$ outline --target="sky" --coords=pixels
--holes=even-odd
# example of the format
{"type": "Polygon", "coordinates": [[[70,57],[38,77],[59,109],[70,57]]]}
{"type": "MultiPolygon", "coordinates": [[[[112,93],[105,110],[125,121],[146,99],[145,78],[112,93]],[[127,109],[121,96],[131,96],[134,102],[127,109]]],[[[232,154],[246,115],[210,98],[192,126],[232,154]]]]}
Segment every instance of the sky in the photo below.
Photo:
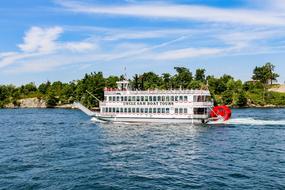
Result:
{"type": "Polygon", "coordinates": [[[275,71],[280,74],[279,83],[285,83],[285,0],[128,0],[27,0],[23,1],[13,0],[1,0],[0,13],[0,84],[8,84],[21,85],[32,81],[38,84],[47,81],[59,81],[68,82],[74,80],[81,79],[86,73],[102,71],[105,76],[124,74],[126,69],[126,74],[130,78],[136,73],[141,73],[151,71],[161,74],[167,72],[174,74],[174,67],[180,66],[188,68],[194,73],[197,68],[205,68],[207,75],[221,76],[226,73],[244,81],[250,80],[254,67],[270,62],[276,66],[275,71]]]}

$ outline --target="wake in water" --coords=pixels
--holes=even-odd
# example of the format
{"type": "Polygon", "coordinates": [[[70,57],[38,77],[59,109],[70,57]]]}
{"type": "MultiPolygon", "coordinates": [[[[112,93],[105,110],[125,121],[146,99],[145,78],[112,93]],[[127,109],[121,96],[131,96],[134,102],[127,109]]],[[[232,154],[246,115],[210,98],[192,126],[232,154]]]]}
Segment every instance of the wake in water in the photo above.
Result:
{"type": "MultiPolygon", "coordinates": [[[[234,118],[227,121],[213,121],[206,124],[213,125],[270,125],[285,125],[285,120],[263,120],[251,118],[234,118]]],[[[133,125],[140,124],[144,124],[146,123],[123,122],[112,122],[118,124],[133,125]]],[[[97,118],[92,118],[91,121],[95,123],[108,123],[108,122],[96,119],[97,118]]],[[[155,123],[156,125],[158,124],[156,123],[155,123]]],[[[148,124],[149,126],[149,123],[148,124]]]]}
{"type": "Polygon", "coordinates": [[[219,123],[212,122],[208,124],[224,124],[228,125],[226,124],[239,125],[285,125],[285,120],[263,120],[251,118],[235,118],[231,119],[225,122],[219,123]]]}

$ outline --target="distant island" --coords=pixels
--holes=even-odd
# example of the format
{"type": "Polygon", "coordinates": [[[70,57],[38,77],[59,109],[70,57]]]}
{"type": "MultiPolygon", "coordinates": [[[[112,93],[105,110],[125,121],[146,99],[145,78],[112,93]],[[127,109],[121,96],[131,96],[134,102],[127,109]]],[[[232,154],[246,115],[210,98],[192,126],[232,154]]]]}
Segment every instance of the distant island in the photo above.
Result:
{"type": "MultiPolygon", "coordinates": [[[[217,105],[221,104],[228,105],[232,107],[285,107],[285,85],[273,84],[279,76],[274,70],[275,65],[268,63],[260,67],[255,67],[251,80],[246,82],[234,79],[232,76],[225,74],[221,77],[217,78],[213,76],[205,76],[205,69],[197,69],[194,75],[188,68],[182,67],[174,67],[176,74],[172,75],[164,72],[161,76],[153,72],[146,72],[142,74],[136,74],[133,78],[129,80],[134,89],[143,90],[163,89],[167,90],[172,89],[203,89],[208,88],[210,91],[214,100],[217,105]]],[[[114,76],[104,77],[103,72],[93,72],[85,75],[83,79],[65,83],[58,81],[52,83],[48,81],[37,86],[33,83],[31,83],[17,87],[13,85],[0,85],[0,108],[52,108],[56,107],[71,108],[74,101],[79,101],[90,108],[98,106],[98,102],[96,102],[92,96],[87,93],[87,90],[102,100],[104,95],[104,88],[116,88],[116,82],[125,78],[124,76],[114,76]]]]}

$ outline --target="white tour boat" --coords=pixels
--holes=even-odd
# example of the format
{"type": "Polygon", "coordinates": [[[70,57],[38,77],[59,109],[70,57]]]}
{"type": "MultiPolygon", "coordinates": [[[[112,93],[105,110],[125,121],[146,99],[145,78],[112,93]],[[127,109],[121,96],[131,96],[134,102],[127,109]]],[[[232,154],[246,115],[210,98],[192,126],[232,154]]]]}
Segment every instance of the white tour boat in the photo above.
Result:
{"type": "Polygon", "coordinates": [[[93,117],[96,121],[111,122],[158,123],[186,123],[199,124],[206,123],[213,120],[226,120],[230,118],[231,114],[230,109],[224,106],[213,107],[213,100],[209,91],[210,90],[150,90],[142,91],[130,89],[129,81],[126,80],[117,82],[118,87],[115,89],[104,88],[104,101],[102,102],[95,97],[99,102],[100,112],[94,112],[88,109],[79,103],[75,103],[76,107],[80,109],[87,114],[93,117]]]}

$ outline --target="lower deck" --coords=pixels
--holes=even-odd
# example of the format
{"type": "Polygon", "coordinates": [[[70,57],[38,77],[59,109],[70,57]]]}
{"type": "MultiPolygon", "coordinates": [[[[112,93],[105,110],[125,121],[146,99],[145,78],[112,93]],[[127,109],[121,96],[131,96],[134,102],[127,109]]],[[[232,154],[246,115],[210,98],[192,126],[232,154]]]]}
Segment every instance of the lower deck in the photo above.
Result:
{"type": "Polygon", "coordinates": [[[100,114],[96,116],[96,118],[103,121],[116,122],[121,122],[148,123],[185,123],[200,124],[205,123],[209,120],[209,115],[177,115],[173,114],[165,115],[145,115],[147,114],[141,115],[126,115],[120,114],[114,115],[104,114],[100,114]]]}

